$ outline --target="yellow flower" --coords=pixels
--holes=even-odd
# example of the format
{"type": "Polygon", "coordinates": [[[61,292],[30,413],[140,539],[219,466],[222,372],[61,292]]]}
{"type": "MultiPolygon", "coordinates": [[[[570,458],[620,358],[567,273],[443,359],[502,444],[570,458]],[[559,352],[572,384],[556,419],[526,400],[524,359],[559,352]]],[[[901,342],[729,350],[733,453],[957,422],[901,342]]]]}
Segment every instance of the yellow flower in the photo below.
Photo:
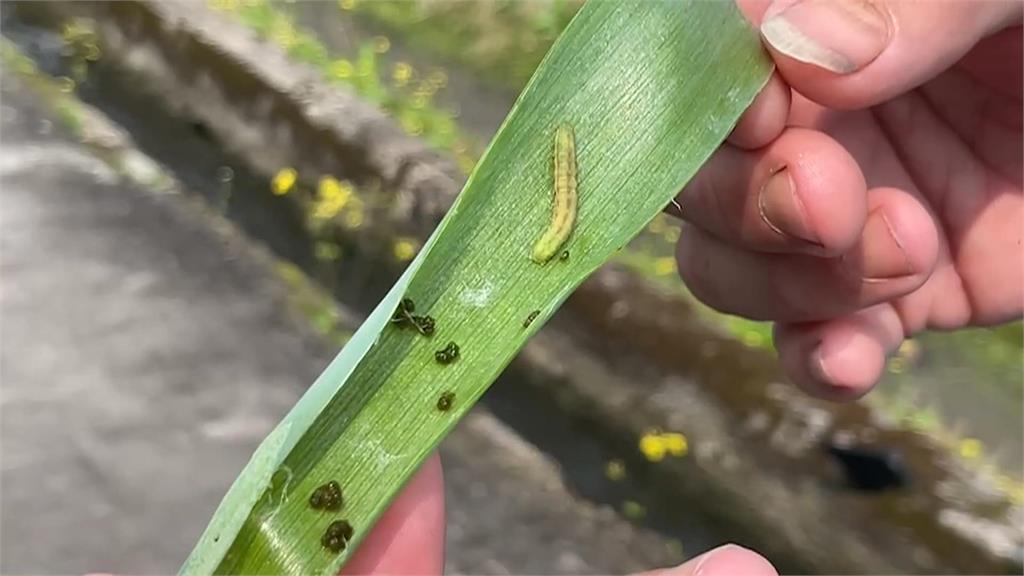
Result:
{"type": "Polygon", "coordinates": [[[272,25],[269,35],[274,42],[287,50],[294,45],[297,39],[296,31],[292,25],[285,20],[281,19],[275,21],[272,25]]]}
{"type": "Polygon", "coordinates": [[[294,186],[296,182],[298,174],[293,168],[283,168],[274,176],[271,182],[271,188],[274,195],[281,196],[287,194],[294,186]]]}
{"type": "Polygon", "coordinates": [[[663,460],[666,453],[666,449],[659,434],[655,433],[647,433],[641,439],[639,445],[639,449],[648,460],[652,462],[659,462],[663,460]]]}
{"type": "Polygon", "coordinates": [[[654,270],[656,275],[663,276],[667,276],[676,273],[676,262],[674,257],[663,257],[657,259],[654,264],[654,270]]]}
{"type": "Polygon", "coordinates": [[[406,262],[412,259],[415,255],[418,249],[416,243],[412,240],[408,238],[400,238],[395,241],[393,248],[393,252],[396,259],[402,262],[406,262]]]}
{"type": "Polygon", "coordinates": [[[357,0],[338,0],[339,7],[343,10],[351,10],[355,8],[357,4],[357,0]]]}
{"type": "Polygon", "coordinates": [[[685,436],[680,433],[666,433],[662,435],[662,441],[665,448],[668,453],[675,457],[682,457],[686,455],[688,451],[688,442],[685,436]]]}
{"type": "Polygon", "coordinates": [[[412,77],[413,71],[412,67],[408,64],[403,62],[399,62],[394,65],[392,76],[394,82],[397,87],[402,87],[408,84],[412,77]]]}
{"type": "Polygon", "coordinates": [[[373,40],[373,45],[374,51],[378,54],[383,54],[389,51],[390,47],[390,42],[388,38],[384,36],[376,36],[373,40]]]}
{"type": "Polygon", "coordinates": [[[967,438],[959,441],[959,453],[962,458],[971,460],[972,459],[976,459],[980,457],[982,452],[982,445],[979,440],[972,438],[967,438]]]}
{"type": "Polygon", "coordinates": [[[346,212],[344,218],[344,225],[349,229],[357,229],[362,226],[364,219],[363,209],[359,208],[354,208],[346,212]]]}
{"type": "Polygon", "coordinates": [[[624,462],[618,459],[614,459],[607,462],[605,468],[605,474],[608,479],[614,482],[621,481],[626,475],[626,470],[624,462]]]}
{"type": "Polygon", "coordinates": [[[640,450],[648,461],[655,462],[661,462],[666,456],[683,457],[688,453],[688,442],[686,438],[683,434],[675,432],[662,433],[657,431],[649,431],[640,439],[639,446],[640,450]]]}
{"type": "Polygon", "coordinates": [[[342,80],[349,78],[354,74],[354,67],[352,63],[345,59],[339,59],[330,64],[329,71],[330,76],[342,80]]]}
{"type": "Polygon", "coordinates": [[[316,202],[312,212],[312,217],[317,220],[328,220],[334,217],[338,213],[329,204],[321,202],[316,202]]]}
{"type": "Polygon", "coordinates": [[[347,202],[351,195],[351,190],[348,185],[343,184],[331,175],[321,177],[319,181],[318,186],[318,194],[323,198],[339,202],[343,204],[347,202]]]}
{"type": "Polygon", "coordinates": [[[323,176],[318,183],[318,196],[313,212],[313,218],[320,220],[326,220],[334,217],[343,210],[350,200],[352,196],[352,191],[349,185],[340,182],[332,176],[323,176]]]}

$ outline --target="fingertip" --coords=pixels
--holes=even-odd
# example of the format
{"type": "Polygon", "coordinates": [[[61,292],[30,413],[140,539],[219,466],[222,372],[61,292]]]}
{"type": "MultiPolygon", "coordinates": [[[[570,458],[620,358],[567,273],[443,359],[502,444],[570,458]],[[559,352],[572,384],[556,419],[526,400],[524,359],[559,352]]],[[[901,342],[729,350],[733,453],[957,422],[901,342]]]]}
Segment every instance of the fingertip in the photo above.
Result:
{"type": "Polygon", "coordinates": [[[921,284],[930,275],[937,263],[939,251],[939,236],[933,217],[919,200],[905,191],[895,188],[875,188],[868,193],[868,209],[872,214],[880,210],[884,212],[884,218],[893,237],[902,250],[908,271],[921,279],[921,284]]]}
{"type": "Polygon", "coordinates": [[[729,544],[714,550],[706,556],[695,571],[695,576],[721,576],[738,575],[761,576],[776,576],[778,573],[769,561],[759,554],[753,551],[734,544],[729,544]]]}
{"type": "Polygon", "coordinates": [[[851,315],[829,321],[810,324],[776,325],[775,342],[783,368],[792,381],[807,393],[824,399],[841,402],[854,400],[866,394],[880,379],[885,368],[887,355],[898,347],[904,337],[902,322],[891,304],[882,304],[863,310],[851,315]]]}
{"type": "Polygon", "coordinates": [[[732,144],[743,149],[755,149],[764,146],[779,136],[785,127],[790,107],[791,96],[789,88],[778,73],[773,73],[769,80],[750,106],[741,117],[727,140],[732,144]]]}
{"type": "Polygon", "coordinates": [[[818,131],[789,126],[767,145],[753,152],[725,144],[717,150],[679,195],[679,216],[720,240],[753,252],[805,254],[820,256],[838,256],[853,247],[860,236],[866,215],[866,185],[858,164],[845,148],[829,136],[818,131]]]}
{"type": "Polygon", "coordinates": [[[843,146],[824,133],[801,128],[790,128],[767,149],[766,158],[782,162],[792,181],[794,201],[788,218],[782,216],[778,226],[789,234],[810,240],[814,247],[813,253],[819,256],[836,256],[854,246],[859,238],[867,215],[867,197],[865,180],[857,162],[843,146]]]}
{"type": "Polygon", "coordinates": [[[778,573],[767,559],[753,551],[733,544],[728,544],[714,549],[688,561],[678,567],[657,571],[658,576],[733,576],[737,575],[750,576],[777,576],[778,573]]]}
{"type": "Polygon", "coordinates": [[[963,57],[984,37],[1019,21],[1020,2],[912,2],[870,1],[854,2],[791,0],[774,0],[766,11],[759,14],[753,9],[744,10],[748,18],[758,23],[760,34],[782,77],[797,92],[824,106],[840,109],[861,109],[882,102],[916,87],[938,75],[963,57]]]}
{"type": "Polygon", "coordinates": [[[836,401],[850,401],[859,398],[868,392],[880,378],[885,364],[885,356],[883,346],[875,336],[861,331],[836,329],[823,332],[821,341],[812,351],[807,361],[807,370],[817,393],[821,396],[836,401]]]}
{"type": "Polygon", "coordinates": [[[881,374],[883,359],[880,346],[874,340],[862,333],[839,333],[824,326],[807,329],[790,327],[776,332],[776,345],[784,371],[792,382],[809,395],[828,400],[840,402],[855,400],[870,390],[881,374]]]}

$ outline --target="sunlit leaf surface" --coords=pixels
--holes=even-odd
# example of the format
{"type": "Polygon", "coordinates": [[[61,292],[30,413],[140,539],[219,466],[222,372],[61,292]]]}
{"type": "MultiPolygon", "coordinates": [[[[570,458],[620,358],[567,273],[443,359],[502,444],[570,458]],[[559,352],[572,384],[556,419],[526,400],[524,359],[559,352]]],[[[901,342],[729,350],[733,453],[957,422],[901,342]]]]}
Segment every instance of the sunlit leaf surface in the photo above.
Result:
{"type": "Polygon", "coordinates": [[[233,486],[184,567],[183,573],[336,573],[410,475],[576,286],[639,232],[661,210],[723,140],[772,70],[753,31],[730,2],[681,1],[587,2],[550,51],[484,155],[448,215],[396,285],[335,360],[263,444],[233,486]],[[578,204],[573,230],[558,256],[541,265],[530,259],[532,247],[551,222],[554,195],[552,158],[555,129],[560,123],[570,125],[575,135],[578,204]],[[313,509],[309,501],[314,491],[332,480],[340,484],[344,504],[337,510],[313,509]],[[343,519],[354,528],[345,548],[335,553],[321,542],[330,525],[343,519]],[[412,320],[391,321],[403,298],[411,299],[415,315],[434,319],[433,334],[424,334],[412,320]],[[455,361],[441,362],[436,355],[454,342],[460,351],[455,361]]]}

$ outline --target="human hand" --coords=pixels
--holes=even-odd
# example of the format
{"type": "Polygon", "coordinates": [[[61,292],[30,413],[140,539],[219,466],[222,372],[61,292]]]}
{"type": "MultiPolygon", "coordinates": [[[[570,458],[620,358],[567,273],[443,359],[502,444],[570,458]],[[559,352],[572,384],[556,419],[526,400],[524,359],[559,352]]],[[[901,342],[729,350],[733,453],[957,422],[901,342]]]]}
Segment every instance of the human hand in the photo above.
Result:
{"type": "Polygon", "coordinates": [[[1022,122],[1021,23],[1024,4],[1017,2],[902,2],[895,0],[738,0],[745,15],[758,26],[778,69],[728,140],[677,198],[685,224],[677,252],[681,276],[699,299],[722,312],[775,322],[775,342],[784,369],[795,382],[812,393],[834,399],[852,399],[864,393],[880,378],[886,358],[908,335],[926,329],[948,329],[997,323],[1020,317],[1022,310],[1022,122]]]}
{"type": "MultiPolygon", "coordinates": [[[[410,574],[427,575],[442,574],[444,565],[444,541],[445,529],[443,479],[439,457],[435,454],[429,458],[374,527],[355,554],[342,570],[342,574],[410,574]]],[[[734,546],[723,546],[688,561],[680,566],[646,573],[641,576],[776,576],[776,572],[768,562],[753,552],[734,546]]]]}

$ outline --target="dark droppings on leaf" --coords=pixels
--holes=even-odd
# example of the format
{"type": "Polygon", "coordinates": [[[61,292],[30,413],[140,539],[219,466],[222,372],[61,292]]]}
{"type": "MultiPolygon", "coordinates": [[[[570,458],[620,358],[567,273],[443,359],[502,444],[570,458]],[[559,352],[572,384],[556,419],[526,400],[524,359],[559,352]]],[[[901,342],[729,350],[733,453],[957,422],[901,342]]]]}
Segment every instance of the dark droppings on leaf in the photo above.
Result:
{"type": "Polygon", "coordinates": [[[455,394],[450,391],[444,391],[438,399],[437,404],[437,409],[443,412],[447,412],[452,406],[454,402],[455,398],[455,394]]]}
{"type": "Polygon", "coordinates": [[[354,532],[352,526],[345,520],[337,520],[330,524],[321,539],[321,544],[327,549],[335,553],[339,553],[345,549],[354,532]]]}
{"type": "Polygon", "coordinates": [[[343,499],[340,486],[337,482],[332,480],[316,488],[310,496],[309,503],[313,509],[335,511],[340,509],[343,505],[343,499]]]}
{"type": "Polygon", "coordinates": [[[445,364],[449,364],[455,361],[459,357],[460,351],[459,346],[453,341],[449,341],[447,345],[444,349],[435,352],[435,358],[438,363],[445,364]]]}
{"type": "Polygon", "coordinates": [[[411,321],[412,313],[415,309],[415,304],[412,299],[407,298],[403,298],[391,318],[391,322],[401,325],[404,325],[411,321]]]}
{"type": "Polygon", "coordinates": [[[433,334],[435,330],[435,320],[430,316],[425,315],[423,316],[412,316],[411,318],[414,325],[421,334],[429,336],[433,334]]]}
{"type": "Polygon", "coordinates": [[[539,315],[541,311],[535,310],[529,314],[527,318],[523,322],[523,328],[528,328],[539,315]]]}
{"type": "Polygon", "coordinates": [[[413,300],[409,298],[403,298],[398,307],[392,316],[391,322],[401,328],[412,326],[423,335],[431,336],[435,330],[435,319],[428,315],[414,315],[415,305],[413,300]]]}
{"type": "Polygon", "coordinates": [[[569,251],[563,251],[560,256],[560,260],[564,261],[568,260],[570,255],[569,251]]]}

